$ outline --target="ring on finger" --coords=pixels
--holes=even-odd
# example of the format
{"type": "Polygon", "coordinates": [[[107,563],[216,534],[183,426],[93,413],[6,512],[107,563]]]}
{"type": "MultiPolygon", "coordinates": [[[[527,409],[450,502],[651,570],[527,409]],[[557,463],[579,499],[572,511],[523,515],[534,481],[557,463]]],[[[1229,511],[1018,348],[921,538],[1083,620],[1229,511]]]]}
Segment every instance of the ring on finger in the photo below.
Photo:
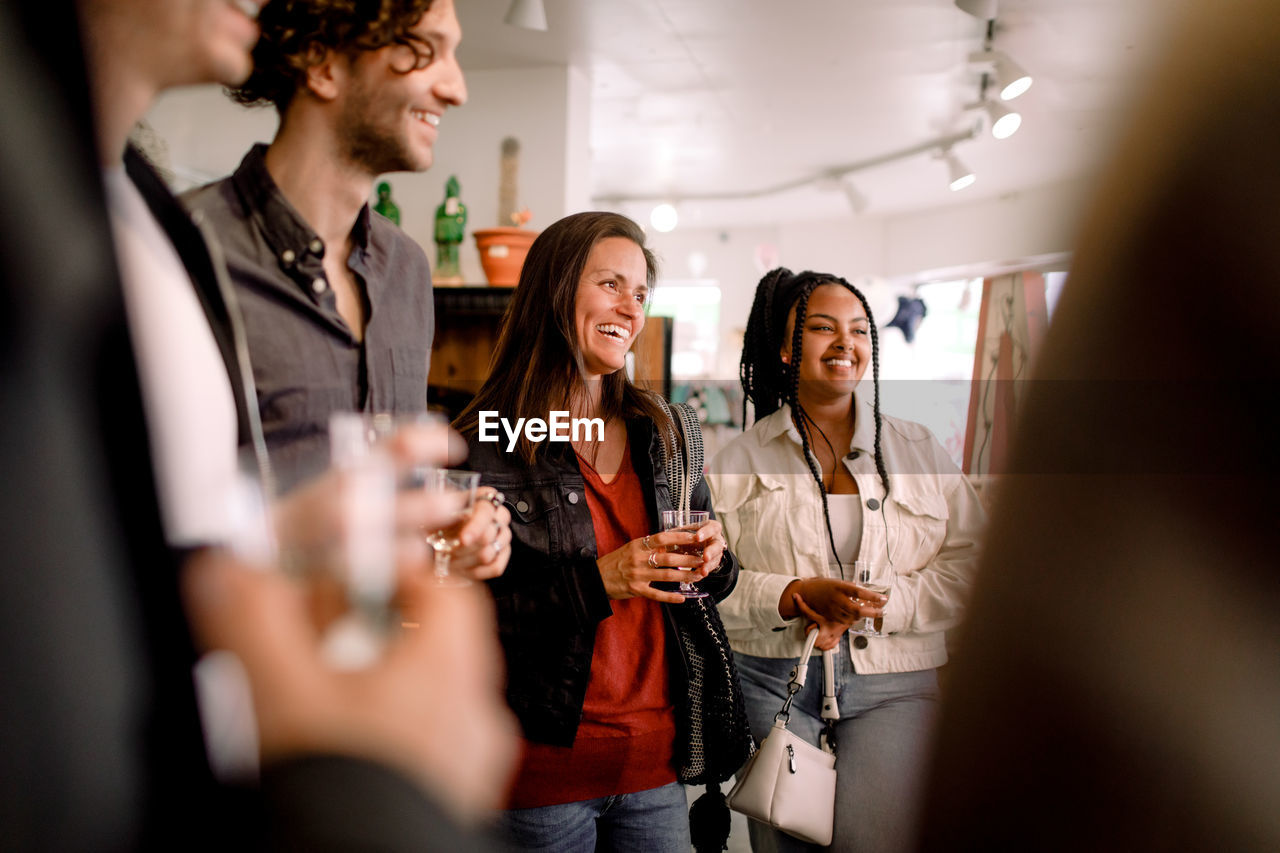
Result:
{"type": "Polygon", "coordinates": [[[647,533],[642,540],[642,545],[644,549],[652,551],[655,549],[650,542],[650,537],[647,533]]]}
{"type": "Polygon", "coordinates": [[[504,501],[505,495],[500,491],[495,491],[485,496],[484,499],[489,501],[496,509],[501,507],[504,501]]]}
{"type": "Polygon", "coordinates": [[[647,561],[650,566],[654,568],[659,568],[658,564],[656,560],[657,554],[656,550],[652,550],[649,554],[648,560],[647,561]]]}

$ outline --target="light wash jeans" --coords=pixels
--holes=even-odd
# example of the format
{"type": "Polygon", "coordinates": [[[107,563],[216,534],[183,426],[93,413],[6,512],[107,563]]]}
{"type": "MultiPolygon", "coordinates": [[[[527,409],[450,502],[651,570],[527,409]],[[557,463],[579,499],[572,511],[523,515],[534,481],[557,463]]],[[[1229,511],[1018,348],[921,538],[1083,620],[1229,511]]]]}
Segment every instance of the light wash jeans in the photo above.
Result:
{"type": "Polygon", "coordinates": [[[688,802],[683,785],[674,782],[659,788],[583,801],[524,809],[509,810],[499,815],[498,836],[515,850],[553,853],[592,853],[596,851],[615,851],[619,853],[689,853],[691,846],[688,818],[688,802]]]}
{"type": "MultiPolygon", "coordinates": [[[[809,844],[752,820],[748,822],[754,853],[824,850],[853,851],[857,853],[896,853],[913,849],[928,747],[937,705],[937,670],[887,674],[857,675],[853,670],[845,635],[836,653],[836,694],[841,718],[837,725],[837,786],[833,843],[828,849],[809,844]]],[[[795,659],[764,658],[734,653],[751,727],[757,742],[767,734],[786,697],[786,687],[795,659]]],[[[823,723],[820,717],[823,688],[822,658],[815,649],[805,684],[791,707],[789,730],[816,745],[823,723]]]]}

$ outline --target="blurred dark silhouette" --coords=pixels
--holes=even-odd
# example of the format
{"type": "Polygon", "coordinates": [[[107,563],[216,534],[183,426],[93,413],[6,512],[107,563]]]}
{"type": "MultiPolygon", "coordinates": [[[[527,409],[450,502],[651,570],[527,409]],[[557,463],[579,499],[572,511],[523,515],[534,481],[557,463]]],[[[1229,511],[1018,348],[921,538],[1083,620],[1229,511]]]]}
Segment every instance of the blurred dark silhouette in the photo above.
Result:
{"type": "MultiPolygon", "coordinates": [[[[8,849],[125,849],[137,843],[146,763],[141,740],[149,679],[125,558],[123,505],[108,498],[109,434],[102,431],[101,380],[113,384],[117,405],[126,412],[139,393],[132,381],[132,360],[95,165],[82,59],[74,27],[48,27],[49,6],[6,1],[0,8],[0,100],[6,120],[0,139],[0,470],[0,537],[5,553],[0,589],[0,819],[8,849]]],[[[109,450],[136,463],[135,477],[149,478],[145,429],[109,450]]],[[[138,519],[152,511],[157,547],[163,547],[154,500],[128,509],[138,519]]],[[[70,2],[57,2],[58,20],[75,21],[70,2]]]]}
{"type": "MultiPolygon", "coordinates": [[[[214,549],[191,555],[166,545],[155,488],[147,428],[107,219],[74,2],[61,0],[35,4],[0,2],[0,103],[6,117],[0,140],[0,517],[0,816],[0,846],[7,850],[472,850],[486,848],[484,839],[462,826],[456,799],[458,751],[475,767],[476,743],[505,745],[515,737],[475,711],[501,707],[496,675],[497,651],[488,607],[458,599],[421,602],[435,617],[356,679],[319,671],[304,612],[281,575],[248,570],[214,549]],[[209,769],[192,683],[193,625],[240,656],[254,684],[264,757],[258,787],[220,785],[209,769]],[[187,596],[193,623],[184,615],[179,567],[187,556],[187,596]],[[432,672],[431,658],[460,664],[432,672]],[[472,673],[488,684],[468,685],[472,673]]],[[[164,0],[142,12],[176,9],[164,0]]],[[[146,62],[125,54],[119,62],[146,62]]]]}
{"type": "Polygon", "coordinates": [[[948,685],[922,843],[924,850],[1280,850],[1280,464],[1280,215],[1280,5],[1264,0],[1233,0],[1199,7],[1168,52],[1100,184],[1019,425],[1011,473],[1001,486],[965,638],[948,685]]]}

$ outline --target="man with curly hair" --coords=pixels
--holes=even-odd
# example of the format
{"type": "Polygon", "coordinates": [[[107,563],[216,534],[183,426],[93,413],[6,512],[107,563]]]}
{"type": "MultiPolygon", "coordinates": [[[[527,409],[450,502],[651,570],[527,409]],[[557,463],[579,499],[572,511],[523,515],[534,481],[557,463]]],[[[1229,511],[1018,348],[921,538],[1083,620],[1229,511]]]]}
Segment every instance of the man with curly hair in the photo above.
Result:
{"type": "Polygon", "coordinates": [[[383,173],[429,169],[443,113],[467,100],[465,84],[455,53],[462,34],[452,0],[269,0],[258,15],[262,35],[253,53],[254,72],[232,95],[241,104],[274,104],[281,121],[271,145],[253,147],[233,176],[194,191],[184,199],[193,210],[201,212],[219,235],[243,312],[266,441],[279,482],[287,490],[320,471],[327,462],[327,424],[333,411],[422,412],[426,405],[426,379],[434,319],[429,261],[420,246],[368,206],[375,179],[383,173]]]}

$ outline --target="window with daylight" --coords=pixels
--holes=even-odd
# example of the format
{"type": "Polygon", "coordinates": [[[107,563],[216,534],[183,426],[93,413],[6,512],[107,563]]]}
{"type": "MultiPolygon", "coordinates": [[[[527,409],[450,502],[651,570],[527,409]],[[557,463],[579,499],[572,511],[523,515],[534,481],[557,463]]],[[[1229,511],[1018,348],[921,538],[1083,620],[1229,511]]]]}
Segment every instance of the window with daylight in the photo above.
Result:
{"type": "Polygon", "coordinates": [[[716,280],[665,280],[653,290],[647,312],[649,316],[665,316],[673,319],[670,372],[673,381],[709,377],[715,370],[720,338],[721,290],[716,280]]]}
{"type": "Polygon", "coordinates": [[[925,311],[909,341],[903,328],[885,321],[879,323],[882,411],[918,422],[931,430],[958,465],[962,462],[983,285],[983,278],[970,278],[921,284],[915,288],[915,297],[923,302],[925,311]]]}

